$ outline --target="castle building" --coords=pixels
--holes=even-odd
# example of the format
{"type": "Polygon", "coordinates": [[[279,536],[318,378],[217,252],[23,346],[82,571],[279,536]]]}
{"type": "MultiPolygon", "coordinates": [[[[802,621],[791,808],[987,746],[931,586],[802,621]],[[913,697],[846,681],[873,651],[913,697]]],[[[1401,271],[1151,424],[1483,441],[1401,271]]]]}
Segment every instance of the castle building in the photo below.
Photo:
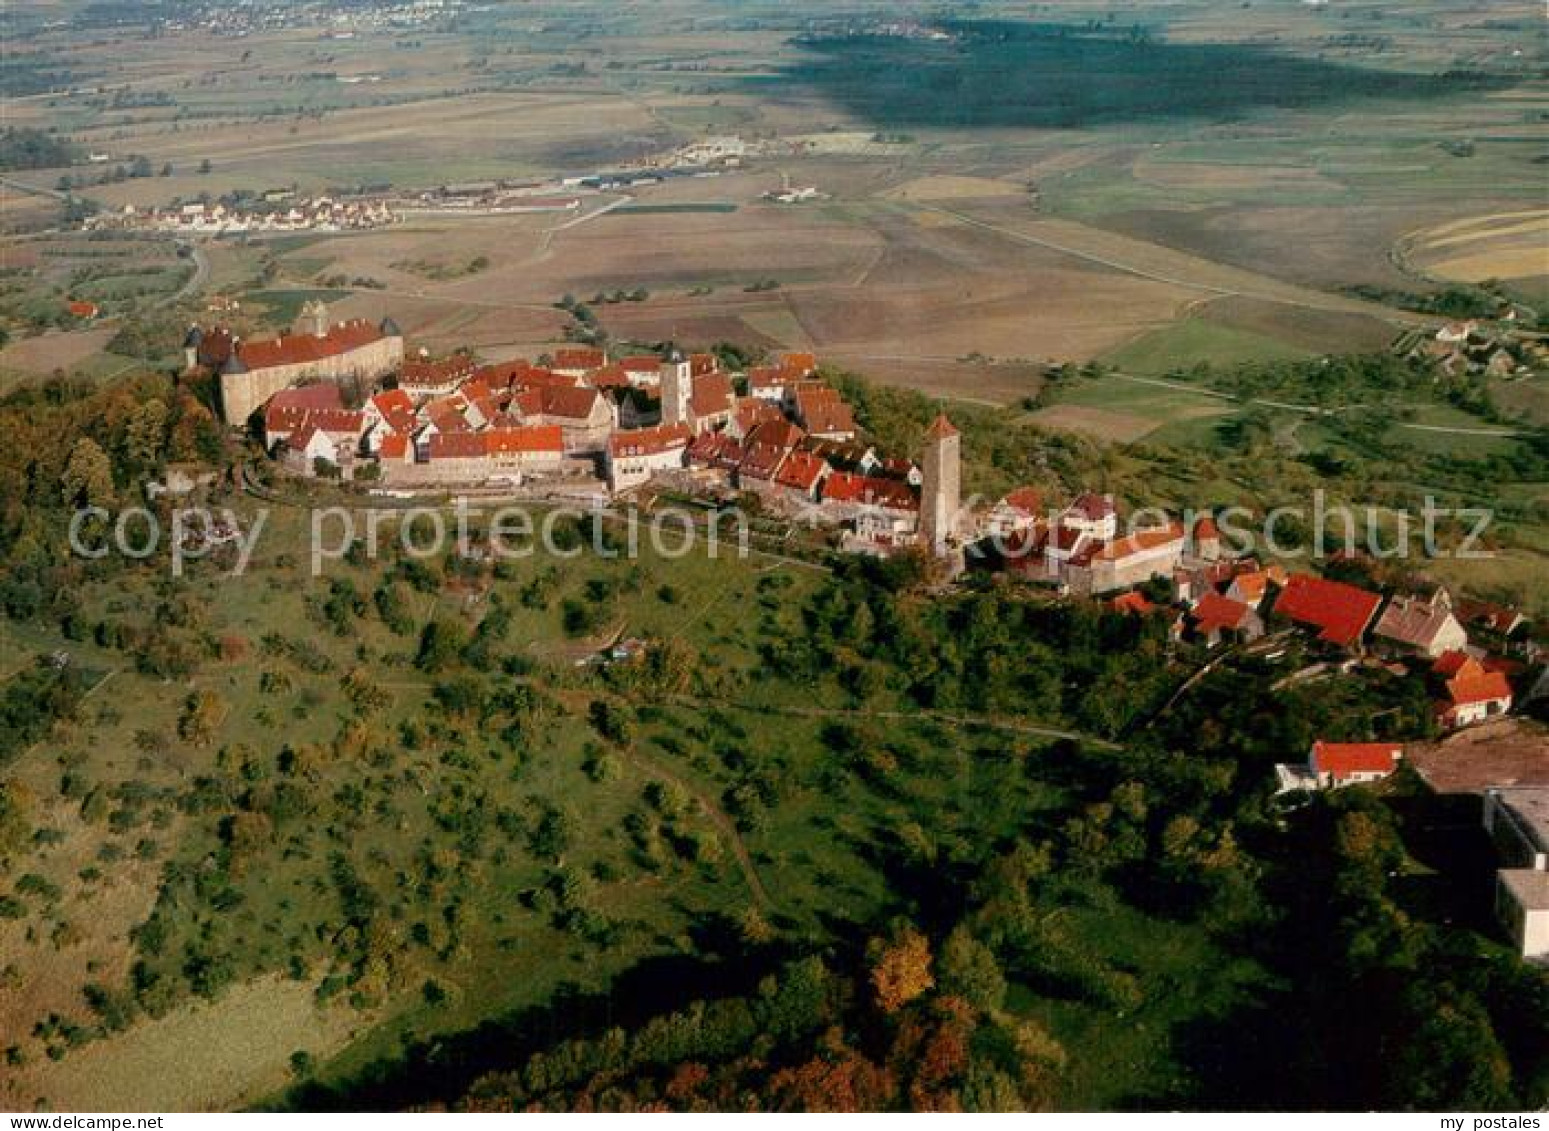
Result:
{"type": "Polygon", "coordinates": [[[957,535],[957,522],[961,504],[961,435],[943,413],[938,416],[926,432],[923,456],[923,474],[920,513],[920,532],[927,547],[934,553],[940,555],[948,552],[950,540],[957,535]]]}
{"type": "Polygon", "coordinates": [[[276,393],[304,380],[360,380],[374,382],[398,370],[403,360],[403,336],[391,318],[375,324],[362,319],[330,324],[325,304],[311,301],[303,307],[299,332],[271,339],[244,341],[221,330],[204,331],[192,327],[184,345],[189,365],[204,364],[215,370],[219,377],[223,415],[229,425],[241,426],[276,393]]]}

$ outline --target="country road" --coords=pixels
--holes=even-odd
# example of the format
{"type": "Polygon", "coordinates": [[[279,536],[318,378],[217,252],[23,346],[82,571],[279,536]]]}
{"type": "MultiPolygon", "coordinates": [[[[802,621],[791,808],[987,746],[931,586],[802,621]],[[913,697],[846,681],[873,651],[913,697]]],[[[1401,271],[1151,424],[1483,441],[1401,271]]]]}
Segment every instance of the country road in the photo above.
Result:
{"type": "Polygon", "coordinates": [[[200,291],[209,279],[210,273],[210,265],[207,257],[201,247],[196,244],[189,243],[179,245],[188,247],[194,266],[194,272],[177,291],[157,302],[156,306],[162,308],[173,305],[200,291]]]}

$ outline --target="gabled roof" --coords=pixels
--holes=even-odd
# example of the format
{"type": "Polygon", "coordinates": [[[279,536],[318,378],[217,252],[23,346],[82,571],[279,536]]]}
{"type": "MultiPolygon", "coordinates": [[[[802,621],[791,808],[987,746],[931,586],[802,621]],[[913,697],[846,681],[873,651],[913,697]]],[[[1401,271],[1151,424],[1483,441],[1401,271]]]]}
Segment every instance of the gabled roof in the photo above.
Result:
{"type": "Polygon", "coordinates": [[[371,404],[382,417],[388,428],[397,433],[412,432],[417,422],[412,399],[404,389],[396,389],[379,393],[371,399],[371,404]]]}
{"type": "Polygon", "coordinates": [[[814,405],[803,405],[800,411],[809,431],[817,434],[834,435],[852,435],[856,430],[853,412],[850,406],[842,401],[829,402],[825,401],[814,405]]]}
{"type": "Polygon", "coordinates": [[[1253,609],[1248,605],[1212,591],[1206,593],[1191,611],[1196,629],[1202,633],[1208,635],[1225,630],[1240,630],[1252,615],[1253,609]]]}
{"type": "Polygon", "coordinates": [[[1299,573],[1291,575],[1276,601],[1273,612],[1300,625],[1318,629],[1320,640],[1342,647],[1351,647],[1359,643],[1381,603],[1379,595],[1348,584],[1299,573]]]}
{"type": "Polygon", "coordinates": [[[746,437],[749,444],[763,444],[785,449],[795,447],[806,435],[801,428],[786,420],[771,406],[767,406],[776,414],[759,422],[746,437]]]}
{"type": "Polygon", "coordinates": [[[442,359],[406,359],[402,364],[398,380],[400,387],[410,390],[456,386],[473,377],[477,368],[472,358],[465,354],[456,354],[442,359]]]}
{"type": "Polygon", "coordinates": [[[690,400],[690,410],[696,418],[712,417],[733,410],[736,401],[735,392],[730,378],[723,373],[713,372],[694,377],[690,400]]]}
{"type": "Polygon", "coordinates": [[[1503,672],[1489,670],[1470,657],[1445,684],[1446,693],[1451,707],[1458,707],[1511,700],[1513,693],[1509,680],[1503,672]]]}
{"type": "Polygon", "coordinates": [[[950,421],[944,413],[939,413],[933,422],[927,429],[925,435],[926,440],[933,441],[944,439],[959,435],[959,431],[950,421]]]}
{"type": "Polygon", "coordinates": [[[510,428],[492,429],[480,434],[485,442],[485,450],[490,456],[508,454],[562,454],[564,450],[563,430],[558,424],[510,428]]]}
{"type": "Polygon", "coordinates": [[[1518,610],[1500,604],[1469,599],[1462,599],[1457,602],[1456,611],[1458,616],[1464,623],[1503,635],[1510,635],[1526,620],[1518,610]]]}
{"type": "Polygon", "coordinates": [[[365,427],[365,416],[363,412],[337,409],[320,409],[309,412],[306,417],[306,425],[315,427],[333,436],[343,434],[358,437],[365,427]]]}
{"type": "Polygon", "coordinates": [[[772,402],[754,397],[738,398],[734,418],[738,430],[745,435],[766,423],[784,421],[784,417],[779,407],[772,402]]]}
{"type": "Polygon", "coordinates": [[[1132,590],[1116,597],[1107,602],[1109,608],[1113,611],[1130,615],[1146,615],[1155,611],[1157,606],[1137,590],[1132,590]]]}
{"type": "Polygon", "coordinates": [[[685,425],[662,425],[651,428],[615,431],[610,436],[608,441],[609,453],[613,458],[646,456],[686,449],[693,437],[692,431],[685,425]]]}
{"type": "Polygon", "coordinates": [[[359,319],[337,323],[321,336],[310,334],[286,335],[271,339],[241,342],[235,349],[249,370],[320,361],[352,351],[380,340],[383,334],[376,325],[359,319]]]}
{"type": "Polygon", "coordinates": [[[788,449],[779,445],[759,443],[752,443],[747,446],[743,459],[738,468],[739,475],[745,478],[768,480],[773,478],[786,456],[788,449]]]}
{"type": "Polygon", "coordinates": [[[824,481],[822,500],[874,506],[897,510],[913,511],[918,509],[919,501],[908,486],[895,480],[864,476],[843,472],[835,472],[824,481]]]}
{"type": "Polygon", "coordinates": [[[1041,491],[1033,487],[1025,486],[1011,491],[1001,499],[997,506],[1030,517],[1037,517],[1043,509],[1043,497],[1041,491]]]}
{"type": "Polygon", "coordinates": [[[767,366],[749,368],[747,375],[750,389],[782,389],[788,384],[795,380],[796,376],[777,367],[767,366]]]}
{"type": "Polygon", "coordinates": [[[775,358],[776,364],[780,370],[789,375],[805,376],[813,372],[816,368],[816,358],[814,353],[803,351],[784,351],[775,358]]]}
{"type": "Polygon", "coordinates": [[[558,370],[590,370],[606,365],[606,352],[602,348],[586,347],[571,347],[557,350],[554,356],[554,368],[558,370]]]}
{"type": "Polygon", "coordinates": [[[295,430],[303,425],[310,412],[345,409],[339,386],[326,382],[316,384],[286,388],[274,394],[266,404],[264,410],[264,426],[266,433],[295,430]]]}
{"type": "Polygon", "coordinates": [[[1245,602],[1254,606],[1259,605],[1267,594],[1271,576],[1266,570],[1251,570],[1246,572],[1238,573],[1231,579],[1231,587],[1236,588],[1245,602]]]}
{"type": "Polygon", "coordinates": [[[808,452],[798,450],[790,453],[775,475],[775,481],[778,485],[809,493],[828,469],[827,464],[817,456],[808,452]]]}
{"type": "Polygon", "coordinates": [[[1112,497],[1091,492],[1085,492],[1077,497],[1066,510],[1067,515],[1095,522],[1114,516],[1117,512],[1112,497]]]}
{"type": "Polygon", "coordinates": [[[587,421],[593,415],[602,396],[598,390],[588,387],[544,385],[521,392],[514,401],[525,417],[538,416],[573,421],[587,421]]]}
{"type": "Polygon", "coordinates": [[[431,461],[442,459],[466,459],[483,458],[487,453],[483,435],[471,432],[448,432],[442,431],[431,435],[427,444],[427,452],[431,461]]]}
{"type": "Polygon", "coordinates": [[[1166,526],[1140,531],[1108,543],[1095,550],[1093,559],[1110,562],[1123,561],[1182,541],[1184,537],[1183,527],[1176,522],[1166,526]]]}
{"type": "Polygon", "coordinates": [[[410,449],[410,438],[407,434],[393,433],[383,438],[378,450],[378,457],[383,460],[405,460],[408,456],[410,449]]]}
{"type": "Polygon", "coordinates": [[[1316,772],[1329,774],[1336,782],[1347,779],[1357,774],[1388,774],[1394,770],[1403,752],[1402,745],[1394,743],[1334,743],[1321,741],[1314,742],[1312,757],[1312,767],[1316,772]]]}
{"type": "Polygon", "coordinates": [[[1373,630],[1376,635],[1421,649],[1430,649],[1446,625],[1455,622],[1451,609],[1442,602],[1432,602],[1411,596],[1396,596],[1389,603],[1380,616],[1373,630]]]}

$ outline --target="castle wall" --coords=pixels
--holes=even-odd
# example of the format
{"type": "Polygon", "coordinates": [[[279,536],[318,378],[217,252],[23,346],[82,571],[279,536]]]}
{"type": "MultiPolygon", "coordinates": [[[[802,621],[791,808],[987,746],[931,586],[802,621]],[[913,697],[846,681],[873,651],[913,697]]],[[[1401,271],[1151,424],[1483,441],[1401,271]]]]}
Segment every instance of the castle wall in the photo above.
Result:
{"type": "Polygon", "coordinates": [[[348,378],[376,380],[393,372],[400,367],[403,359],[403,339],[399,335],[383,338],[332,357],[287,365],[253,369],[246,373],[221,374],[220,381],[223,413],[228,424],[240,427],[277,392],[308,379],[342,380],[348,378]]]}

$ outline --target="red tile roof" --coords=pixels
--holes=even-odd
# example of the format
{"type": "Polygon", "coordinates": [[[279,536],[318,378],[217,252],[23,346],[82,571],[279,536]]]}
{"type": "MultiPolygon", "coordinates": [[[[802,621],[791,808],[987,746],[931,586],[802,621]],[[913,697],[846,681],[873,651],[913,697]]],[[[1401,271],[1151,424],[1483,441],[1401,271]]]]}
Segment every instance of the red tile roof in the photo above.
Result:
{"type": "Polygon", "coordinates": [[[477,369],[472,358],[463,353],[444,358],[431,360],[421,358],[407,359],[403,362],[398,380],[401,388],[411,390],[459,385],[473,377],[477,369]]]}
{"type": "Polygon", "coordinates": [[[740,477],[761,480],[769,480],[774,477],[786,456],[788,449],[778,445],[758,443],[748,445],[743,459],[738,468],[740,477]]]}
{"type": "Polygon", "coordinates": [[[824,481],[823,500],[876,506],[889,509],[912,511],[918,509],[919,501],[908,486],[897,481],[836,471],[824,481]]]}
{"type": "Polygon", "coordinates": [[[1509,700],[1513,694],[1509,680],[1503,672],[1488,670],[1470,657],[1446,683],[1446,691],[1451,707],[1457,707],[1509,700]]]}
{"type": "Polygon", "coordinates": [[[1145,615],[1155,611],[1157,606],[1138,591],[1130,591],[1112,599],[1108,602],[1108,606],[1112,611],[1133,615],[1145,615]]]}
{"type": "Polygon", "coordinates": [[[595,411],[601,394],[594,388],[546,384],[539,387],[526,390],[516,397],[515,402],[524,417],[540,416],[571,421],[587,421],[595,411]]]}
{"type": "Polygon", "coordinates": [[[794,447],[804,438],[805,434],[802,429],[784,418],[773,406],[764,406],[775,414],[758,423],[747,438],[750,443],[765,444],[787,449],[794,447]]]}
{"type": "Polygon", "coordinates": [[[395,432],[412,432],[417,422],[412,400],[408,393],[401,388],[380,393],[373,397],[371,402],[373,406],[382,416],[388,428],[395,432]]]}
{"type": "Polygon", "coordinates": [[[1455,650],[1446,652],[1436,658],[1432,666],[1432,671],[1445,678],[1449,678],[1455,675],[1469,663],[1478,663],[1471,656],[1464,652],[1455,650]]]}
{"type": "Polygon", "coordinates": [[[775,360],[780,370],[786,374],[798,376],[805,376],[813,372],[816,368],[816,358],[814,353],[802,351],[785,351],[777,356],[775,360]]]}
{"type": "Polygon", "coordinates": [[[431,461],[442,459],[463,459],[484,458],[487,453],[483,434],[468,432],[438,432],[430,436],[427,445],[428,455],[431,461]]]}
{"type": "Polygon", "coordinates": [[[1167,526],[1141,531],[1110,542],[1095,550],[1093,556],[1095,560],[1108,561],[1122,561],[1184,540],[1184,532],[1181,524],[1172,523],[1167,526]]]}
{"type": "Polygon", "coordinates": [[[624,367],[619,364],[609,364],[593,371],[587,376],[587,382],[591,387],[599,389],[624,389],[633,387],[633,383],[624,367]]]}
{"type": "Polygon", "coordinates": [[[274,394],[266,404],[264,412],[264,425],[266,433],[293,430],[302,426],[308,413],[320,410],[343,410],[344,406],[340,387],[331,383],[323,382],[318,384],[291,387],[274,394]]]}
{"type": "Polygon", "coordinates": [[[615,431],[611,434],[608,441],[610,455],[615,458],[661,454],[677,449],[686,449],[694,435],[686,425],[662,425],[646,429],[615,431]]]}
{"type": "Polygon", "coordinates": [[[690,405],[693,415],[698,418],[712,417],[734,409],[736,399],[731,380],[726,374],[710,373],[694,378],[690,399],[690,405]]]}
{"type": "Polygon", "coordinates": [[[827,464],[817,456],[805,451],[793,451],[787,458],[775,476],[775,481],[778,485],[800,491],[809,493],[818,482],[827,469],[827,464]]]}
{"type": "Polygon", "coordinates": [[[336,324],[322,337],[311,334],[288,335],[270,339],[236,343],[236,354],[250,370],[321,361],[371,344],[381,339],[382,335],[378,325],[359,319],[336,324]]]}
{"type": "Polygon", "coordinates": [[[492,456],[506,454],[561,454],[564,450],[563,429],[556,425],[544,425],[497,429],[492,429],[480,434],[485,442],[485,451],[492,456]]]}
{"type": "Polygon", "coordinates": [[[960,432],[950,421],[944,413],[939,413],[925,433],[926,440],[933,441],[957,436],[960,432]]]}
{"type": "Polygon", "coordinates": [[[751,368],[748,372],[749,389],[782,389],[794,379],[792,375],[777,367],[764,366],[751,368]]]}
{"type": "Polygon", "coordinates": [[[1388,774],[1394,770],[1402,753],[1402,746],[1394,743],[1336,743],[1319,741],[1314,743],[1312,761],[1315,772],[1329,774],[1336,782],[1345,780],[1357,774],[1388,774]]]}
{"type": "Polygon", "coordinates": [[[1087,492],[1077,497],[1066,511],[1089,521],[1097,521],[1116,515],[1116,510],[1113,500],[1110,496],[1087,492]]]}
{"type": "Polygon", "coordinates": [[[307,414],[306,424],[317,428],[332,436],[343,434],[358,437],[365,427],[365,417],[363,412],[339,408],[313,410],[307,414]]]}
{"type": "Polygon", "coordinates": [[[1202,634],[1209,635],[1225,630],[1239,630],[1253,612],[1249,605],[1226,597],[1212,591],[1205,594],[1192,611],[1196,629],[1202,634]]]}
{"type": "Polygon", "coordinates": [[[378,452],[379,458],[385,460],[404,460],[408,457],[410,437],[400,433],[395,433],[383,437],[378,452]]]}
{"type": "Polygon", "coordinates": [[[1276,601],[1273,612],[1300,625],[1318,629],[1320,640],[1345,648],[1353,647],[1359,643],[1381,603],[1379,595],[1342,582],[1331,581],[1305,574],[1292,574],[1276,601]]]}
{"type": "Polygon", "coordinates": [[[587,370],[599,368],[607,363],[606,355],[604,349],[588,347],[573,347],[557,350],[554,356],[554,369],[587,370]]]}
{"type": "Polygon", "coordinates": [[[1031,517],[1036,517],[1043,508],[1043,497],[1041,492],[1036,488],[1024,486],[1008,493],[1001,501],[1003,506],[1031,517]]]}

